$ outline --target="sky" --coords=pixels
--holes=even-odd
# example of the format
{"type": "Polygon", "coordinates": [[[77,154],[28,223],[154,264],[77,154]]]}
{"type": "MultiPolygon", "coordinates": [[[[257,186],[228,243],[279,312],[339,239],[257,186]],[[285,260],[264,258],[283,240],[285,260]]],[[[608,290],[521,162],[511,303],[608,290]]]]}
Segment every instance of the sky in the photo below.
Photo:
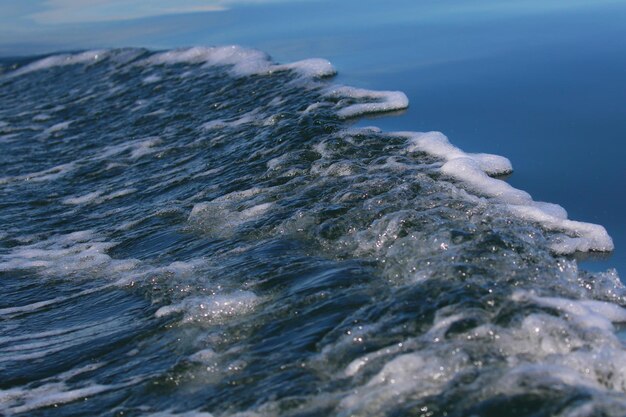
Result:
{"type": "MultiPolygon", "coordinates": [[[[110,28],[155,17],[210,12],[220,13],[238,5],[248,5],[264,3],[278,3],[284,0],[111,0],[0,0],[0,55],[24,55],[54,51],[60,49],[70,49],[83,48],[95,43],[107,44],[106,36],[99,39],[95,38],[109,32],[100,30],[105,27],[110,28]]],[[[139,24],[137,30],[138,35],[148,30],[139,24]]],[[[132,34],[126,29],[126,39],[133,39],[132,34]]],[[[118,37],[114,36],[109,43],[114,46],[118,37]]]]}
{"type": "Polygon", "coordinates": [[[34,0],[28,1],[0,0],[0,23],[4,29],[28,31],[34,29],[38,26],[65,24],[129,20],[155,16],[213,11],[217,12],[226,10],[236,4],[247,4],[280,2],[281,0],[137,0],[34,0]]]}
{"type": "MultiPolygon", "coordinates": [[[[347,2],[324,0],[0,0],[0,56],[31,55],[66,50],[127,46],[140,46],[161,48],[179,46],[177,42],[164,42],[168,29],[179,33],[187,23],[182,21],[173,24],[171,18],[177,16],[204,15],[207,20],[206,25],[196,21],[196,27],[191,32],[204,28],[204,35],[214,27],[230,29],[221,22],[210,22],[216,14],[226,21],[231,18],[223,13],[238,8],[282,3],[281,7],[291,7],[296,3],[321,3],[328,11],[323,18],[310,22],[320,28],[337,20],[340,25],[348,24],[357,15],[361,15],[369,9],[377,14],[370,18],[379,21],[391,16],[394,23],[414,23],[418,20],[448,18],[456,16],[461,20],[473,15],[496,15],[542,13],[556,9],[586,7],[590,5],[588,0],[472,0],[468,1],[440,0],[391,1],[383,6],[369,0],[360,1],[358,10],[354,10],[354,2],[347,2]],[[334,13],[347,7],[351,9],[340,13],[334,13]],[[415,10],[401,10],[407,8],[415,10]]],[[[592,3],[618,3],[626,0],[596,0],[592,3]]],[[[234,24],[235,30],[246,31],[245,26],[234,24]]],[[[280,22],[285,28],[290,22],[280,22]]],[[[200,36],[199,41],[206,40],[200,36]]]]}

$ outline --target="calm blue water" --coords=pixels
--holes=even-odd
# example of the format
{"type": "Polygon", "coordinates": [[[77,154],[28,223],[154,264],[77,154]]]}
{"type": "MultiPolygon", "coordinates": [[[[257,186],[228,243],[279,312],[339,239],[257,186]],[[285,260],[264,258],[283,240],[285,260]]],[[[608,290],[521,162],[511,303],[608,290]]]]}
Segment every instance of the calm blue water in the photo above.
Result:
{"type": "Polygon", "coordinates": [[[55,34],[37,42],[0,39],[5,55],[105,46],[122,48],[39,61],[34,57],[1,59],[0,83],[0,415],[212,416],[411,415],[446,416],[622,416],[626,410],[624,333],[626,292],[613,268],[624,270],[624,150],[626,82],[623,76],[626,8],[621,2],[563,8],[560,4],[428,2],[356,3],[303,2],[295,4],[249,5],[222,12],[50,28],[55,34]],[[416,137],[386,131],[443,131],[453,144],[469,152],[490,152],[510,157],[515,171],[506,181],[539,199],[564,205],[571,219],[603,224],[615,240],[615,255],[600,261],[554,253],[575,232],[522,219],[501,200],[446,172],[444,159],[419,146],[416,137]],[[323,63],[316,62],[317,78],[270,64],[261,54],[245,49],[175,51],[163,55],[129,46],[169,48],[181,45],[234,43],[261,48],[281,62],[320,56],[331,60],[340,73],[332,79],[323,63]],[[393,117],[375,112],[345,121],[345,111],[382,100],[371,93],[336,89],[336,84],[405,91],[411,106],[393,117]],[[85,34],[79,41],[70,33],[79,29],[85,34]]]}

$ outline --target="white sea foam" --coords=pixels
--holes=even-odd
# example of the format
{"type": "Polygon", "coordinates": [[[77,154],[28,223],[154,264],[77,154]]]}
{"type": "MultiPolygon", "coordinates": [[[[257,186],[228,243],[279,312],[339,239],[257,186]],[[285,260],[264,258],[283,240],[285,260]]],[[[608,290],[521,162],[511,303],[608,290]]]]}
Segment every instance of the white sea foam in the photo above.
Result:
{"type": "Polygon", "coordinates": [[[17,269],[42,269],[52,276],[56,274],[64,276],[82,274],[86,272],[99,273],[106,271],[107,275],[115,276],[126,271],[135,269],[140,262],[133,259],[125,259],[121,260],[113,259],[105,252],[116,244],[104,241],[90,231],[81,231],[69,234],[53,236],[45,240],[26,245],[14,247],[8,254],[0,255],[0,271],[5,271],[17,269]]]}
{"type": "Polygon", "coordinates": [[[130,273],[122,275],[122,278],[116,281],[116,285],[134,285],[135,281],[147,280],[151,280],[157,277],[166,277],[169,279],[175,278],[177,282],[181,282],[185,279],[194,277],[198,270],[206,266],[206,261],[202,259],[194,259],[187,261],[176,261],[164,266],[155,266],[142,265],[142,268],[138,268],[130,273]]]}
{"type": "MultiPolygon", "coordinates": [[[[612,322],[625,322],[626,310],[615,304],[590,300],[577,300],[539,296],[527,291],[518,291],[510,298],[517,303],[528,302],[557,310],[561,316],[544,313],[532,313],[525,317],[520,324],[505,328],[489,323],[455,335],[446,334],[451,325],[465,318],[463,313],[449,315],[443,314],[447,307],[438,311],[431,329],[416,339],[409,339],[367,354],[352,361],[342,373],[359,381],[368,370],[379,369],[366,383],[351,389],[349,394],[341,400],[340,407],[347,414],[376,415],[397,403],[443,393],[449,381],[462,373],[479,371],[490,381],[489,364],[479,361],[472,362],[466,352],[486,349],[506,358],[505,367],[492,374],[495,380],[485,384],[489,396],[500,395],[506,396],[528,391],[530,385],[563,384],[591,389],[598,398],[603,398],[603,392],[626,392],[626,352],[614,333],[612,322]]],[[[340,341],[334,345],[325,348],[321,355],[328,355],[344,343],[340,341]]]]}
{"type": "Polygon", "coordinates": [[[552,250],[557,253],[564,254],[580,251],[610,251],[614,248],[612,240],[604,228],[599,225],[568,220],[566,211],[558,205],[533,201],[530,195],[524,191],[516,189],[504,181],[488,176],[512,172],[511,163],[505,158],[487,154],[469,154],[450,144],[447,138],[439,132],[401,132],[393,134],[409,138],[408,153],[424,152],[445,160],[441,168],[441,172],[462,182],[468,187],[501,203],[512,213],[520,218],[538,223],[545,229],[564,232],[568,235],[555,240],[552,245],[552,250]]]}
{"type": "Polygon", "coordinates": [[[357,415],[366,410],[368,415],[374,415],[381,414],[392,405],[404,400],[409,395],[413,400],[440,393],[444,387],[459,371],[467,366],[469,359],[466,354],[459,350],[450,355],[444,360],[433,354],[415,352],[400,355],[387,362],[379,372],[375,375],[363,386],[350,390],[353,392],[341,400],[340,407],[346,415],[357,415]]]}
{"type": "Polygon", "coordinates": [[[274,204],[270,202],[258,204],[241,210],[234,207],[228,202],[214,200],[213,202],[195,204],[189,216],[189,222],[199,227],[208,233],[217,237],[226,237],[234,233],[237,228],[244,223],[258,218],[270,210],[274,204]]]}
{"type": "Polygon", "coordinates": [[[556,231],[562,231],[573,236],[564,236],[552,243],[551,247],[554,252],[560,254],[568,254],[578,251],[582,252],[595,251],[612,251],[614,248],[613,241],[603,226],[589,223],[569,220],[557,217],[540,207],[535,206],[509,205],[507,209],[520,218],[541,224],[545,229],[556,231]]]}
{"type": "Polygon", "coordinates": [[[404,109],[408,107],[409,101],[407,97],[403,92],[397,91],[376,91],[356,88],[343,86],[336,86],[329,89],[325,94],[326,97],[338,99],[346,99],[367,100],[366,102],[362,102],[346,105],[340,101],[338,105],[337,114],[343,118],[350,118],[365,114],[391,111],[404,109]]]}
{"type": "Polygon", "coordinates": [[[102,388],[102,386],[95,384],[84,386],[76,390],[70,390],[66,384],[68,380],[78,375],[95,370],[104,365],[101,363],[95,363],[84,366],[67,371],[50,378],[45,379],[42,384],[32,387],[28,385],[24,386],[16,387],[4,390],[0,390],[0,411],[5,415],[11,415],[15,413],[21,413],[55,404],[60,404],[73,401],[93,395],[105,391],[96,387],[102,388]]]}
{"type": "Polygon", "coordinates": [[[193,64],[203,64],[207,66],[229,66],[232,74],[237,76],[260,75],[280,71],[291,70],[307,77],[323,77],[335,74],[335,70],[328,61],[321,59],[309,59],[288,64],[278,65],[272,63],[268,55],[260,51],[233,45],[232,46],[210,47],[194,47],[169,51],[153,55],[141,63],[145,65],[168,65],[184,63],[193,64]]]}
{"type": "Polygon", "coordinates": [[[461,158],[468,158],[476,161],[483,172],[492,175],[499,175],[511,173],[513,170],[511,163],[507,158],[500,156],[488,154],[469,154],[452,145],[442,133],[438,132],[428,132],[424,133],[407,133],[406,136],[409,137],[409,143],[407,149],[408,153],[419,152],[424,152],[448,161],[461,158]]]}
{"type": "Polygon", "coordinates": [[[67,54],[55,55],[44,58],[31,63],[8,74],[8,76],[17,76],[54,67],[81,64],[88,64],[97,62],[107,57],[110,51],[105,50],[92,50],[76,54],[67,54]]]}
{"type": "Polygon", "coordinates": [[[539,305],[553,308],[566,314],[570,320],[574,320],[580,326],[588,328],[595,327],[608,331],[614,331],[613,322],[626,322],[626,309],[612,303],[602,301],[590,300],[576,300],[553,297],[541,297],[527,292],[519,291],[513,294],[512,299],[516,301],[529,300],[539,305]]]}
{"type": "Polygon", "coordinates": [[[192,225],[201,229],[205,232],[216,237],[226,237],[232,235],[240,225],[259,218],[271,210],[274,206],[274,202],[265,202],[265,198],[264,190],[260,188],[255,187],[247,190],[233,192],[220,197],[208,202],[197,203],[193,207],[189,215],[188,220],[192,225]]]}
{"type": "Polygon", "coordinates": [[[197,322],[197,321],[210,323],[219,322],[237,316],[248,313],[253,310],[259,301],[258,297],[253,293],[248,291],[243,291],[235,293],[210,296],[194,296],[186,298],[182,301],[176,304],[162,307],[155,313],[155,317],[161,317],[177,313],[184,313],[183,322],[197,322]]]}
{"type": "Polygon", "coordinates": [[[273,65],[270,69],[270,71],[275,71],[292,70],[304,76],[312,78],[313,77],[327,77],[335,75],[336,71],[330,62],[324,59],[307,59],[305,60],[297,61],[292,63],[280,65],[273,65]]]}

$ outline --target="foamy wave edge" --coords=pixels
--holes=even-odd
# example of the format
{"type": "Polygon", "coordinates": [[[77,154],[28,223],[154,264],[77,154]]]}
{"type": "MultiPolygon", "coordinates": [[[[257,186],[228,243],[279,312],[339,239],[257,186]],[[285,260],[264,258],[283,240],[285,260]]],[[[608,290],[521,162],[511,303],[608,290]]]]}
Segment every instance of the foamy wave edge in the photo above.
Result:
{"type": "MultiPolygon", "coordinates": [[[[509,160],[505,157],[488,154],[471,154],[463,151],[450,143],[447,137],[440,132],[392,132],[387,135],[405,137],[408,141],[407,153],[422,152],[443,160],[443,164],[439,169],[441,173],[460,182],[468,189],[490,199],[494,203],[502,206],[515,217],[538,224],[544,229],[563,233],[562,237],[551,243],[551,248],[554,253],[563,255],[578,252],[611,252],[614,248],[613,240],[603,226],[584,222],[569,220],[566,211],[560,205],[534,201],[528,192],[514,188],[506,182],[492,176],[511,173],[513,169],[509,160]]],[[[182,48],[156,53],[146,58],[136,59],[146,50],[126,49],[117,53],[113,50],[93,50],[72,54],[52,55],[28,64],[5,75],[13,77],[53,67],[81,64],[91,65],[106,59],[121,63],[144,66],[156,65],[197,64],[204,66],[227,66],[233,76],[265,75],[281,71],[292,71],[306,79],[326,78],[336,74],[336,70],[329,61],[317,58],[298,61],[286,64],[275,64],[265,52],[235,45],[223,46],[182,48]]],[[[322,96],[332,99],[353,99],[356,103],[345,104],[339,103],[333,109],[340,119],[354,118],[368,114],[401,110],[408,108],[409,100],[404,93],[397,91],[378,91],[335,85],[325,89],[322,96]]]]}
{"type": "MultiPolygon", "coordinates": [[[[318,78],[335,75],[336,71],[329,61],[322,59],[307,59],[287,64],[279,64],[273,63],[268,55],[264,52],[235,45],[227,46],[201,47],[182,48],[156,53],[146,58],[135,61],[133,65],[147,66],[151,65],[200,64],[207,66],[229,66],[232,75],[238,76],[259,75],[268,74],[274,72],[291,70],[305,77],[318,78]]],[[[125,49],[121,50],[92,50],[74,54],[62,54],[52,55],[30,63],[7,74],[9,78],[54,67],[79,64],[90,65],[109,59],[121,63],[133,61],[143,52],[148,52],[142,49],[125,49]]]]}

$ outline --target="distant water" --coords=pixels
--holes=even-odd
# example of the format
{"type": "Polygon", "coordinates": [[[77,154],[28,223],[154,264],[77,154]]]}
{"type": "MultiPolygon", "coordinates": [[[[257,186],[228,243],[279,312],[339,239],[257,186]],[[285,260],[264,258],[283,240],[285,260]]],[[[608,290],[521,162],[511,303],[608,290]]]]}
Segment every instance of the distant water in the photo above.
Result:
{"type": "Polygon", "coordinates": [[[582,251],[610,251],[613,243],[602,226],[569,220],[561,207],[536,201],[498,178],[512,171],[508,160],[494,155],[465,153],[437,132],[387,132],[350,125],[355,116],[406,108],[406,96],[398,92],[378,92],[332,85],[334,70],[327,61],[316,59],[279,66],[257,51],[232,46],[155,52],[138,49],[119,49],[1,61],[0,106],[0,413],[8,415],[205,416],[417,415],[430,416],[622,416],[626,411],[626,353],[624,335],[626,292],[615,270],[595,274],[580,269],[573,255],[582,251]]]}

